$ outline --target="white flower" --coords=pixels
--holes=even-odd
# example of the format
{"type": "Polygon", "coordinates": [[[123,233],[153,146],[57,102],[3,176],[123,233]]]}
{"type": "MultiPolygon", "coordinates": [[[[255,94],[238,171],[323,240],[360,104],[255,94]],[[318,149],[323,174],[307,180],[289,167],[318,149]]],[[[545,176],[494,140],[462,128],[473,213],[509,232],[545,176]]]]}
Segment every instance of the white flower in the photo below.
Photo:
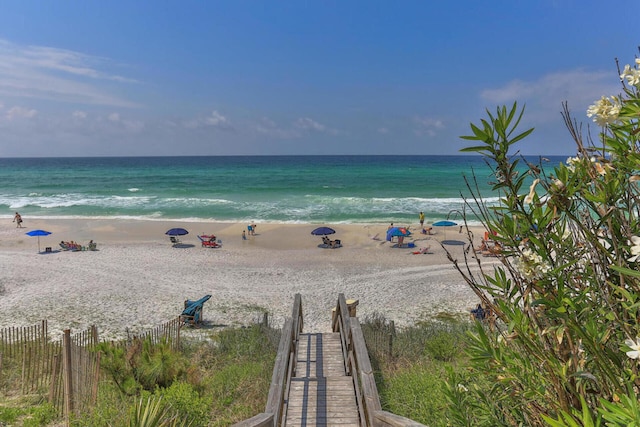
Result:
{"type": "Polygon", "coordinates": [[[632,256],[626,260],[629,262],[637,262],[640,257],[640,237],[636,236],[632,236],[631,239],[631,244],[630,251],[632,256]]]}
{"type": "Polygon", "coordinates": [[[556,191],[562,191],[565,187],[565,186],[564,182],[559,179],[555,179],[553,182],[553,187],[554,187],[556,191]]]}
{"type": "Polygon", "coordinates": [[[604,126],[617,120],[621,107],[620,100],[615,96],[611,96],[610,99],[604,96],[602,96],[600,100],[597,101],[587,109],[587,117],[593,117],[594,122],[601,126],[604,126]]]}
{"type": "MultiPolygon", "coordinates": [[[[640,83],[640,70],[630,67],[630,65],[626,65],[620,77],[622,80],[626,80],[629,85],[636,86],[640,83]]],[[[636,63],[638,61],[636,58],[636,63]]]]}
{"type": "Polygon", "coordinates": [[[576,171],[575,170],[575,166],[579,164],[580,162],[580,158],[578,157],[569,157],[566,162],[567,166],[567,170],[568,169],[572,172],[576,171]]]}
{"type": "Polygon", "coordinates": [[[532,203],[534,197],[536,193],[535,192],[535,188],[540,181],[539,179],[535,179],[530,187],[530,189],[529,194],[525,197],[524,202],[528,204],[532,203]]]}
{"type": "Polygon", "coordinates": [[[514,259],[514,265],[526,280],[531,280],[541,278],[545,276],[551,269],[551,267],[548,263],[544,261],[540,255],[534,252],[529,247],[521,250],[521,256],[514,259]]]}
{"type": "Polygon", "coordinates": [[[636,337],[636,341],[629,339],[625,340],[625,344],[630,348],[631,348],[631,351],[627,351],[626,354],[629,358],[633,359],[637,359],[640,358],[640,337],[636,337]]]}

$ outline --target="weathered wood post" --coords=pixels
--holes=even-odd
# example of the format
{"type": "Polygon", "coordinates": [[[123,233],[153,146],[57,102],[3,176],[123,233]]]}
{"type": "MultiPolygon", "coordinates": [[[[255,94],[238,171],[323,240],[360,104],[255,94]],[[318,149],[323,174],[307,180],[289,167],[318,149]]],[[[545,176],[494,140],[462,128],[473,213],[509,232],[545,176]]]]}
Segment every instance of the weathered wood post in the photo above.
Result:
{"type": "Polygon", "coordinates": [[[393,341],[395,333],[395,325],[394,321],[390,321],[390,327],[388,347],[388,355],[391,359],[393,356],[393,341]]]}
{"type": "Polygon", "coordinates": [[[59,407],[56,401],[57,393],[56,394],[59,377],[59,368],[60,370],[59,355],[54,353],[53,357],[51,378],[49,390],[49,402],[55,406],[57,410],[59,407]]]}
{"type": "Polygon", "coordinates": [[[64,395],[65,416],[68,424],[70,416],[73,412],[73,394],[71,354],[71,342],[70,329],[65,329],[63,336],[63,373],[64,395]]]}
{"type": "Polygon", "coordinates": [[[97,351],[96,354],[95,367],[93,381],[92,393],[92,397],[91,401],[92,405],[96,405],[97,401],[99,381],[100,379],[100,368],[101,356],[101,352],[97,351]]]}
{"type": "Polygon", "coordinates": [[[349,312],[349,316],[352,317],[356,317],[356,308],[359,304],[359,300],[350,299],[345,301],[349,312]]]}
{"type": "Polygon", "coordinates": [[[90,329],[91,333],[91,348],[96,348],[99,342],[99,339],[97,327],[95,325],[91,325],[90,329]]]}

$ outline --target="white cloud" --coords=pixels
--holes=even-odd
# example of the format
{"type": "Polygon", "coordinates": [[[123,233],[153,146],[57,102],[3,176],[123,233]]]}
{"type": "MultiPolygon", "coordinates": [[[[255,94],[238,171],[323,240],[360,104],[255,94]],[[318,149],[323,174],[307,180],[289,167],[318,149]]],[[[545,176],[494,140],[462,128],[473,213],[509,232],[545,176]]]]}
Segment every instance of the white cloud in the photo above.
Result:
{"type": "Polygon", "coordinates": [[[325,132],[326,130],[325,126],[309,118],[299,118],[295,124],[296,127],[303,130],[311,130],[319,132],[325,132]]]}
{"type": "Polygon", "coordinates": [[[10,120],[22,118],[32,118],[36,116],[38,112],[34,109],[30,109],[22,107],[16,107],[13,107],[7,111],[6,118],[10,120]]]}
{"type": "Polygon", "coordinates": [[[377,129],[377,132],[381,134],[387,134],[389,133],[389,129],[385,127],[382,127],[377,129]]]}
{"type": "Polygon", "coordinates": [[[339,130],[330,128],[308,117],[304,117],[296,120],[294,124],[294,128],[306,132],[312,132],[323,133],[332,135],[336,135],[340,133],[339,130]]]}
{"type": "MultiPolygon", "coordinates": [[[[580,69],[566,71],[547,74],[536,80],[527,81],[517,79],[509,82],[501,87],[483,90],[480,95],[483,100],[499,105],[505,105],[509,106],[516,100],[521,106],[526,104],[527,116],[538,121],[558,121],[562,102],[567,101],[571,110],[584,112],[591,103],[604,95],[608,96],[617,94],[622,90],[615,73],[599,71],[588,71],[580,69]]],[[[580,117],[585,115],[579,112],[580,117]]]]}
{"type": "Polygon", "coordinates": [[[130,108],[138,106],[131,101],[115,96],[112,91],[102,86],[102,82],[107,81],[122,83],[136,81],[99,69],[97,65],[105,67],[111,65],[107,60],[67,50],[40,46],[22,46],[0,39],[0,95],[12,97],[51,100],[59,102],[124,107],[130,108]]]}
{"type": "Polygon", "coordinates": [[[145,124],[138,120],[126,119],[121,117],[120,113],[115,113],[115,112],[108,115],[107,118],[108,122],[113,123],[113,129],[130,131],[135,132],[139,132],[145,128],[145,124]]]}
{"type": "Polygon", "coordinates": [[[226,117],[222,115],[216,110],[214,110],[209,117],[205,118],[205,123],[210,126],[226,128],[230,127],[230,121],[226,117]]]}
{"type": "Polygon", "coordinates": [[[217,110],[213,110],[209,116],[203,117],[187,120],[182,122],[183,126],[188,129],[194,129],[206,127],[213,127],[222,130],[232,130],[233,126],[231,122],[228,118],[221,114],[217,110]]]}
{"type": "Polygon", "coordinates": [[[436,132],[445,128],[443,121],[439,119],[431,117],[414,117],[413,121],[416,126],[414,133],[418,136],[422,136],[426,135],[432,137],[438,134],[436,132]]]}
{"type": "Polygon", "coordinates": [[[287,139],[292,139],[301,137],[301,132],[297,129],[285,129],[280,127],[273,121],[267,117],[263,117],[255,126],[256,131],[264,135],[276,138],[287,139]]]}
{"type": "Polygon", "coordinates": [[[87,117],[87,113],[83,111],[77,111],[79,110],[72,112],[72,117],[79,119],[84,119],[87,117]]]}

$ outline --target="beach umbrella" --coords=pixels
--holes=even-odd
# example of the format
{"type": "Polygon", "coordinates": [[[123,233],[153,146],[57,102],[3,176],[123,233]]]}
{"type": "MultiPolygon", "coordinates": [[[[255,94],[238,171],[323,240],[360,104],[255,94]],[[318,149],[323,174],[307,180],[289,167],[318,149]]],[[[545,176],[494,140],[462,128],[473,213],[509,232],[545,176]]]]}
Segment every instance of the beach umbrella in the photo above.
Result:
{"type": "Polygon", "coordinates": [[[327,235],[334,234],[335,232],[335,230],[329,227],[326,227],[322,226],[324,227],[319,227],[315,229],[310,233],[313,235],[327,235]]]}
{"type": "MultiPolygon", "coordinates": [[[[448,220],[444,220],[433,223],[432,225],[436,227],[450,227],[459,225],[456,222],[448,220]]],[[[447,243],[446,238],[446,228],[445,231],[444,236],[445,240],[441,243],[447,243]]]]}
{"type": "Polygon", "coordinates": [[[164,234],[171,236],[178,236],[187,235],[188,233],[188,231],[186,229],[182,228],[173,228],[169,230],[164,234]]]}
{"type": "Polygon", "coordinates": [[[51,234],[53,233],[43,230],[38,229],[36,230],[32,230],[26,233],[27,235],[32,236],[37,236],[38,238],[38,252],[40,252],[40,242],[39,237],[42,236],[46,236],[51,234]]]}
{"type": "Polygon", "coordinates": [[[439,221],[432,224],[434,226],[443,227],[447,227],[459,225],[457,223],[452,221],[446,220],[441,220],[443,221],[439,221]]]}
{"type": "Polygon", "coordinates": [[[391,241],[393,236],[394,237],[401,237],[399,236],[405,237],[411,235],[411,233],[407,228],[403,227],[393,227],[387,230],[387,236],[386,240],[391,241]]]}

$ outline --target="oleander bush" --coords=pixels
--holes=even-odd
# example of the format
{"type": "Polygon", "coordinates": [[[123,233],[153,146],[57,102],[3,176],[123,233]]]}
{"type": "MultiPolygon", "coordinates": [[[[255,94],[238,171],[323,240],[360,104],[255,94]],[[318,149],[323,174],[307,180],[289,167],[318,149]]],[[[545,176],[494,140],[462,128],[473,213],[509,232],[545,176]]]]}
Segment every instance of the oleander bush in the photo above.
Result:
{"type": "Polygon", "coordinates": [[[640,193],[638,185],[640,178],[640,58],[633,67],[628,65],[620,72],[620,94],[601,98],[588,109],[587,114],[596,124],[597,136],[592,137],[571,115],[565,102],[562,117],[575,144],[577,155],[558,165],[550,165],[542,158],[533,163],[518,155],[514,145],[523,142],[534,129],[518,130],[524,111],[516,105],[499,107],[478,124],[471,124],[471,135],[462,137],[477,144],[461,150],[483,155],[493,172],[493,189],[501,195],[496,206],[485,203],[472,178],[467,182],[473,195],[467,202],[465,213],[473,212],[503,247],[497,268],[488,268],[471,252],[465,260],[453,260],[463,278],[498,318],[498,328],[492,331],[479,327],[471,335],[468,350],[472,368],[464,375],[451,373],[446,391],[451,407],[450,420],[453,425],[542,425],[563,426],[638,425],[640,418],[640,380],[638,376],[640,352],[640,193]],[[477,387],[476,378],[487,379],[493,386],[489,389],[477,387]],[[526,166],[527,173],[520,173],[521,166],[526,166]]]}

